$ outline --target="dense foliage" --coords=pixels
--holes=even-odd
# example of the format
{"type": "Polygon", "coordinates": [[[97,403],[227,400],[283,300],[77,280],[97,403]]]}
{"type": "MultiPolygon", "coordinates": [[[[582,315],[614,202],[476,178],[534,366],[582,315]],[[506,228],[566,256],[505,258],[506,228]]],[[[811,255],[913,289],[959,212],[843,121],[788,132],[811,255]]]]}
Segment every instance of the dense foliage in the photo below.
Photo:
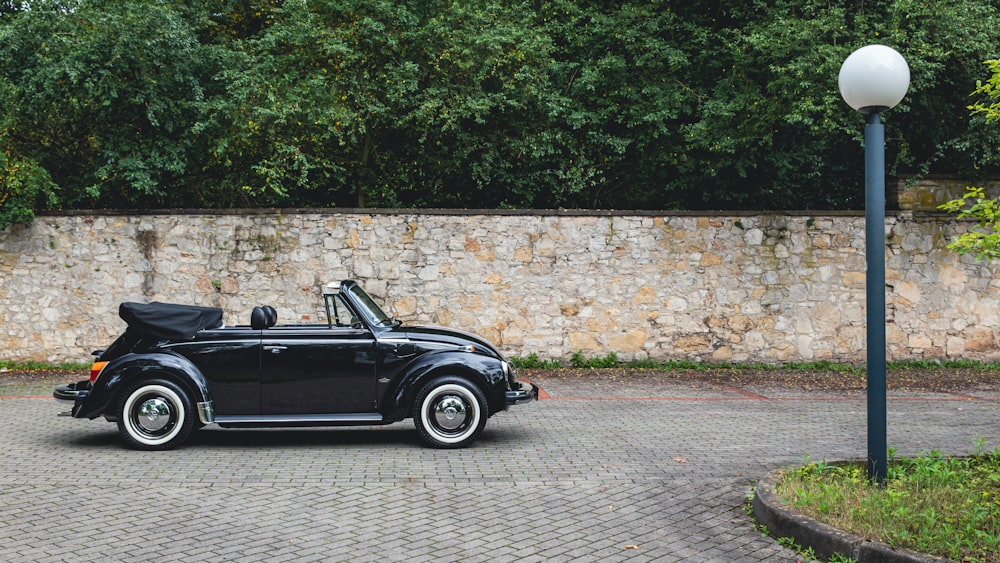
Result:
{"type": "MultiPolygon", "coordinates": [[[[944,210],[956,214],[960,218],[974,219],[976,226],[968,232],[962,234],[956,240],[949,244],[949,248],[961,254],[974,253],[979,260],[991,260],[1000,258],[1000,197],[988,198],[986,192],[982,187],[969,187],[963,197],[949,201],[939,207],[944,210]]],[[[986,122],[994,126],[1000,119],[1000,60],[985,61],[992,73],[988,81],[977,83],[975,94],[984,96],[969,107],[972,112],[985,118],[986,122]]]]}
{"type": "Polygon", "coordinates": [[[669,209],[849,209],[863,206],[862,118],[841,100],[835,84],[840,65],[852,50],[872,42],[889,44],[905,55],[911,68],[912,88],[900,106],[886,115],[889,172],[984,174],[992,172],[1000,135],[966,110],[985,61],[999,56],[998,0],[870,0],[832,4],[826,0],[728,1],[461,0],[204,0],[180,3],[163,0],[38,0],[0,4],[0,224],[30,219],[33,209],[144,207],[577,207],[669,209]]]}

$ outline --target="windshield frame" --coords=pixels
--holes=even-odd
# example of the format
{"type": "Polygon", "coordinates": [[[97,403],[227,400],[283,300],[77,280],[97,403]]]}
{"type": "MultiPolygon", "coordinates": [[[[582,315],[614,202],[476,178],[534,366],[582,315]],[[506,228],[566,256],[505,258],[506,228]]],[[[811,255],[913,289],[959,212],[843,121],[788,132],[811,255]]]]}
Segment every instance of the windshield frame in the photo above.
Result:
{"type": "Polygon", "coordinates": [[[362,289],[357,283],[348,285],[345,289],[353,298],[352,301],[356,304],[362,316],[370,323],[376,326],[384,326],[393,323],[393,318],[385,312],[377,302],[362,289]]]}

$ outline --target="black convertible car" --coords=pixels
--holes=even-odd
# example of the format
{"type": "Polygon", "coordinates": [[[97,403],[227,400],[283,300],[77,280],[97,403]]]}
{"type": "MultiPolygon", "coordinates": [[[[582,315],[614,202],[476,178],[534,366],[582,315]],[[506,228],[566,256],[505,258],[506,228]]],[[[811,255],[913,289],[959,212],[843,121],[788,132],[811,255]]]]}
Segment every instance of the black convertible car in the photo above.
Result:
{"type": "Polygon", "coordinates": [[[54,398],[74,403],[71,411],[63,415],[91,419],[101,416],[115,422],[128,447],[144,450],[165,450],[181,445],[197,427],[213,423],[225,427],[286,427],[388,424],[412,417],[423,442],[437,448],[459,448],[471,444],[483,429],[488,418],[512,405],[537,399],[537,387],[516,381],[514,370],[494,346],[474,335],[444,328],[405,326],[388,316],[356,282],[348,281],[323,289],[327,324],[276,324],[277,314],[273,307],[255,307],[247,326],[223,326],[221,309],[161,303],[122,303],[119,312],[129,327],[108,349],[96,351],[90,379],[56,387],[54,398]]]}

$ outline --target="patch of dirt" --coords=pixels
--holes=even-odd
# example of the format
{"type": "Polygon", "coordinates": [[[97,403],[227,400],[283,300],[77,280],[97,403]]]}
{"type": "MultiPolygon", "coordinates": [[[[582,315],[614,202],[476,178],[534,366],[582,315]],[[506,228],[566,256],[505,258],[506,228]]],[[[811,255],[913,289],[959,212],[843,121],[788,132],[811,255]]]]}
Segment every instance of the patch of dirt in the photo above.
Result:
{"type": "MultiPolygon", "coordinates": [[[[615,368],[587,369],[564,368],[560,369],[523,369],[518,372],[519,378],[535,381],[556,380],[568,381],[597,380],[629,384],[646,383],[669,383],[700,382],[738,387],[750,386],[795,389],[806,391],[862,391],[868,388],[865,373],[838,371],[817,371],[801,369],[761,369],[709,368],[702,370],[670,370],[615,368]]],[[[900,391],[952,393],[975,389],[1000,389],[1000,370],[976,369],[925,368],[918,369],[888,370],[886,377],[887,390],[900,391]]]]}
{"type": "Polygon", "coordinates": [[[56,386],[89,378],[89,372],[84,370],[39,369],[27,370],[18,370],[0,369],[0,396],[25,396],[50,395],[56,386]]]}

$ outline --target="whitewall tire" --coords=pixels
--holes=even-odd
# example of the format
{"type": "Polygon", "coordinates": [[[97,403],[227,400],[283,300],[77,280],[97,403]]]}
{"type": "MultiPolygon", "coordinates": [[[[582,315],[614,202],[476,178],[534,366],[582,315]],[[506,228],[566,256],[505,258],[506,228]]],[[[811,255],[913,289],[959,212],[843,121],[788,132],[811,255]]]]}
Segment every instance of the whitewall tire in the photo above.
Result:
{"type": "Polygon", "coordinates": [[[117,410],[119,432],[129,447],[141,450],[162,450],[171,449],[183,443],[190,435],[195,425],[196,417],[192,403],[185,392],[173,382],[158,379],[138,382],[128,386],[121,395],[117,410]]]}
{"type": "Polygon", "coordinates": [[[427,383],[418,393],[414,402],[414,423],[422,440],[432,447],[449,449],[465,447],[472,443],[483,429],[488,417],[488,407],[484,396],[478,387],[462,378],[456,377],[440,377],[427,383]]]}

